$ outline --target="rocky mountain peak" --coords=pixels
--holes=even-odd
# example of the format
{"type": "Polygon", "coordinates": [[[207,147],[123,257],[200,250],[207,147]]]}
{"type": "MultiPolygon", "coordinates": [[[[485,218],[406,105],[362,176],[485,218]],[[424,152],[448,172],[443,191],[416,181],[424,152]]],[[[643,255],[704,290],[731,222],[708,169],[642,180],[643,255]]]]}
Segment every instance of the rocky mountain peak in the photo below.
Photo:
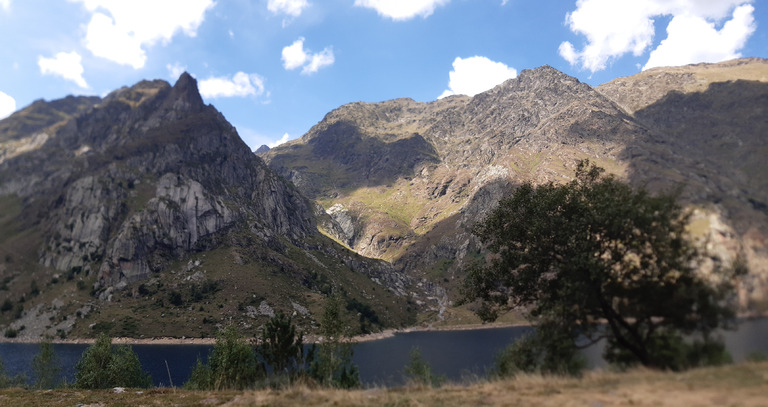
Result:
{"type": "Polygon", "coordinates": [[[191,112],[200,112],[205,106],[199,91],[196,79],[192,77],[188,72],[183,72],[171,90],[168,100],[172,105],[173,109],[191,112]]]}

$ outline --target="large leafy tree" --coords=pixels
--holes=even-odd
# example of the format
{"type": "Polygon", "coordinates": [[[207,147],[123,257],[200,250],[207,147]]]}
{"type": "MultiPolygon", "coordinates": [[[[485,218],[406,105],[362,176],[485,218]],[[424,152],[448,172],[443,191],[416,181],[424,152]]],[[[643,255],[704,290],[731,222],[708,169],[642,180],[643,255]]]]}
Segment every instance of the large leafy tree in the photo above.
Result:
{"type": "Polygon", "coordinates": [[[515,350],[524,365],[550,371],[567,370],[574,365],[568,360],[580,346],[607,338],[606,356],[609,361],[624,364],[640,363],[650,367],[677,369],[705,362],[702,357],[724,351],[712,332],[732,321],[733,313],[722,301],[732,288],[732,275],[723,275],[727,270],[714,270],[719,279],[705,279],[698,271],[700,255],[685,233],[689,215],[677,203],[674,195],[653,195],[642,189],[635,189],[612,176],[604,176],[601,169],[582,160],[578,166],[575,180],[565,184],[521,185],[474,229],[491,254],[485,262],[470,269],[465,282],[466,299],[482,299],[481,316],[492,320],[500,308],[519,307],[526,309],[538,331],[515,350]],[[696,337],[697,343],[685,342],[684,337],[696,337]]]}

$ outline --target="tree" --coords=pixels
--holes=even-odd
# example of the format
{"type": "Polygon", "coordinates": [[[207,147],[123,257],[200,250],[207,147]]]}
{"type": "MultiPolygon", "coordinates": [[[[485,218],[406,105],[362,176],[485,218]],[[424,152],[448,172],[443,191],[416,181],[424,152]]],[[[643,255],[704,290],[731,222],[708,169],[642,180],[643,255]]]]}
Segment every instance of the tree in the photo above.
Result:
{"type": "Polygon", "coordinates": [[[111,338],[102,332],[97,339],[95,343],[87,348],[75,367],[76,371],[74,387],[84,389],[96,389],[116,387],[149,387],[152,383],[151,376],[143,371],[138,357],[129,345],[111,346],[111,338]]]}
{"type": "Polygon", "coordinates": [[[59,386],[61,379],[60,375],[62,370],[61,363],[58,357],[55,353],[54,348],[49,338],[40,343],[40,348],[39,353],[35,355],[32,361],[32,372],[35,379],[35,386],[40,389],[51,389],[59,386]]]}
{"type": "Polygon", "coordinates": [[[303,333],[296,333],[296,327],[292,323],[291,318],[280,312],[269,320],[262,331],[260,336],[259,353],[264,359],[264,360],[272,369],[273,374],[278,375],[284,375],[292,378],[304,370],[304,356],[303,333]]]}
{"type": "MultiPolygon", "coordinates": [[[[733,276],[743,272],[743,267],[715,270],[720,278],[707,280],[697,271],[700,255],[685,233],[690,215],[678,205],[674,195],[652,195],[643,189],[635,189],[611,176],[602,176],[602,169],[583,161],[578,164],[575,180],[564,185],[546,184],[538,186],[522,184],[473,230],[492,254],[486,262],[469,268],[464,287],[466,300],[481,298],[485,317],[492,319],[500,308],[524,307],[535,326],[558,335],[537,334],[534,356],[528,358],[540,366],[548,353],[559,352],[561,357],[574,356],[579,347],[607,338],[606,359],[622,365],[640,363],[648,367],[679,369],[719,358],[711,354],[724,350],[722,344],[712,335],[715,329],[729,326],[735,314],[723,303],[733,288],[733,276]],[[668,358],[671,351],[690,355],[683,361],[668,358]],[[692,344],[682,339],[695,334],[701,340],[692,344]]],[[[563,370],[561,366],[550,366],[548,370],[563,370]]]]}
{"type": "Polygon", "coordinates": [[[263,365],[259,361],[253,347],[239,334],[234,326],[230,326],[220,332],[213,350],[209,356],[207,365],[198,360],[189,380],[185,386],[190,389],[209,390],[235,389],[240,390],[255,387],[258,380],[263,379],[266,375],[263,365]]]}
{"type": "Polygon", "coordinates": [[[343,388],[350,388],[359,387],[360,383],[357,366],[352,362],[353,351],[341,314],[341,299],[334,295],[327,299],[321,323],[321,333],[324,340],[312,350],[311,355],[310,375],[321,384],[325,386],[343,388]]]}

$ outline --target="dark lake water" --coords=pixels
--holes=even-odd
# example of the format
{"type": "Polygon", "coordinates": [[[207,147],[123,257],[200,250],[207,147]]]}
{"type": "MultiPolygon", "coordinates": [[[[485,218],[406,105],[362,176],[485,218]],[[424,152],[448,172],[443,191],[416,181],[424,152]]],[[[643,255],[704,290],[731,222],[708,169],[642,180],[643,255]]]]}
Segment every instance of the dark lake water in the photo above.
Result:
{"type": "MultiPolygon", "coordinates": [[[[418,347],[424,359],[431,364],[433,372],[444,375],[450,380],[456,381],[485,375],[492,366],[495,356],[510,343],[525,333],[530,328],[522,327],[509,327],[458,331],[434,331],[399,333],[389,338],[356,344],[354,348],[354,361],[358,366],[361,380],[365,386],[384,385],[398,385],[404,383],[403,369],[409,361],[409,354],[412,348],[418,347]]],[[[143,368],[151,374],[156,386],[181,386],[186,382],[198,356],[205,361],[212,347],[207,345],[134,345],[133,348],[141,361],[143,368]]],[[[731,331],[723,333],[727,348],[736,362],[742,361],[752,352],[761,352],[768,355],[768,319],[742,320],[737,331],[731,331]]],[[[9,375],[20,374],[30,375],[31,360],[38,351],[38,345],[0,343],[0,356],[9,375]]],[[[55,344],[54,348],[63,366],[63,374],[69,384],[74,381],[74,366],[88,345],[55,344]]],[[[584,351],[592,368],[603,366],[600,346],[584,351]]]]}

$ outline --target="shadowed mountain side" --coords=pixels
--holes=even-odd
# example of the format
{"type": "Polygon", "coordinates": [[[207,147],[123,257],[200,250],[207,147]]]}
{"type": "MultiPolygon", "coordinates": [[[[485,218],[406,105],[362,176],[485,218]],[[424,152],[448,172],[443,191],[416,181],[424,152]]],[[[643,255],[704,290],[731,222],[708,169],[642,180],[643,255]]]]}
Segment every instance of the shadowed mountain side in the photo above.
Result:
{"type": "Polygon", "coordinates": [[[304,144],[293,144],[284,153],[271,158],[270,165],[274,170],[292,182],[311,198],[320,199],[337,196],[351,189],[389,185],[399,178],[408,178],[413,176],[416,169],[426,164],[438,164],[439,160],[433,146],[417,133],[389,140],[369,136],[352,121],[339,121],[329,125],[304,144]]]}
{"type": "Polygon", "coordinates": [[[634,116],[651,130],[647,138],[637,139],[627,146],[627,151],[644,151],[630,160],[627,173],[630,182],[637,185],[646,185],[653,190],[669,190],[682,187],[682,199],[713,215],[703,219],[714,231],[706,238],[710,240],[714,256],[726,262],[734,258],[725,249],[733,251],[743,250],[747,257],[751,271],[744,284],[741,299],[742,305],[754,309],[765,309],[768,303],[765,293],[768,288],[768,247],[765,242],[768,237],[768,134],[768,83],[752,81],[737,80],[710,84],[705,91],[691,93],[671,92],[654,103],[636,112],[634,116]]]}

